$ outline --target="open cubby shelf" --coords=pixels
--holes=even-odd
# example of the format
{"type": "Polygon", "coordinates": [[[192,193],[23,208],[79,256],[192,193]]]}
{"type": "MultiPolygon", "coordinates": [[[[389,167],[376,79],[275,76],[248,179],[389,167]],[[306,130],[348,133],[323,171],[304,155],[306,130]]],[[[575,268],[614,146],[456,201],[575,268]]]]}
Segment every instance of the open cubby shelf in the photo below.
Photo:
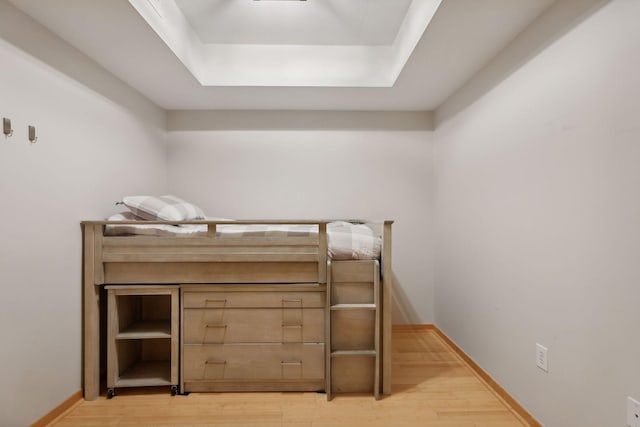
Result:
{"type": "Polygon", "coordinates": [[[171,386],[172,395],[177,389],[178,381],[178,287],[170,285],[147,286],[125,285],[108,285],[107,328],[107,389],[109,398],[115,395],[115,388],[120,387],[171,386]]]}
{"type": "Polygon", "coordinates": [[[153,321],[139,321],[130,325],[125,329],[121,331],[116,335],[115,339],[132,339],[171,338],[171,320],[155,320],[153,321]]]}
{"type": "Polygon", "coordinates": [[[117,379],[115,385],[117,387],[127,387],[156,386],[171,385],[171,361],[139,361],[126,369],[117,379]]]}

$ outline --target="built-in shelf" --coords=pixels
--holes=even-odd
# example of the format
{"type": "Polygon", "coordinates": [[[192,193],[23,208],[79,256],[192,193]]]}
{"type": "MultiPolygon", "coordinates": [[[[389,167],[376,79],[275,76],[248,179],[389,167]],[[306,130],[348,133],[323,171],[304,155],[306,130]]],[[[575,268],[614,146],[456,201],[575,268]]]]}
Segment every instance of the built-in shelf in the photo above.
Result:
{"type": "Polygon", "coordinates": [[[178,392],[179,300],[179,287],[175,285],[105,285],[108,294],[107,307],[107,398],[115,397],[116,388],[127,387],[170,386],[172,396],[178,392]]]}
{"type": "Polygon", "coordinates": [[[142,339],[171,338],[171,320],[160,320],[158,321],[140,321],[134,323],[116,335],[116,339],[142,339]]]}
{"type": "Polygon", "coordinates": [[[122,373],[116,380],[115,387],[134,387],[171,385],[171,361],[138,361],[122,373]]]}

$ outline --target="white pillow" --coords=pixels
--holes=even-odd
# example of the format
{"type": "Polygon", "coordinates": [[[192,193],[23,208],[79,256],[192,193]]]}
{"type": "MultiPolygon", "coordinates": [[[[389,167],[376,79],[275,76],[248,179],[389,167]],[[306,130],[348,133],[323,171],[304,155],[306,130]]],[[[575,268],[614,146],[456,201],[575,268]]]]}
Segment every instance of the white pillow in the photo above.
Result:
{"type": "Polygon", "coordinates": [[[146,220],[177,221],[181,221],[204,220],[205,216],[202,210],[197,206],[172,195],[165,195],[160,197],[150,196],[128,196],[123,198],[122,202],[133,214],[146,220]]]}

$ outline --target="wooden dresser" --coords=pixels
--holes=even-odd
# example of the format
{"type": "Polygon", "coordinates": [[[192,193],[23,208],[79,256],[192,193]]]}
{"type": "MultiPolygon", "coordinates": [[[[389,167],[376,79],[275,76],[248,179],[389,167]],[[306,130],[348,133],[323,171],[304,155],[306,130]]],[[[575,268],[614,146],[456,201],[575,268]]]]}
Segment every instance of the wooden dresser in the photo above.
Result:
{"type": "Polygon", "coordinates": [[[182,392],[217,391],[317,391],[325,389],[325,285],[229,284],[211,285],[182,285],[181,334],[181,387],[182,392]]]}

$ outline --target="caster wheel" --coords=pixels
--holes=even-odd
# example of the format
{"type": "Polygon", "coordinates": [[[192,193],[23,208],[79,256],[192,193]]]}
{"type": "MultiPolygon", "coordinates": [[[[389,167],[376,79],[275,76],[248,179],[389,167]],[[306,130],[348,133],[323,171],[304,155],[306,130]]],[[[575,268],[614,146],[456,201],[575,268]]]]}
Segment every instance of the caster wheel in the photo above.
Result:
{"type": "Polygon", "coordinates": [[[107,391],[107,399],[110,399],[114,397],[115,395],[115,389],[113,388],[109,388],[107,391]]]}
{"type": "Polygon", "coordinates": [[[178,387],[176,385],[172,385],[171,388],[171,396],[176,396],[178,393],[178,387]]]}

